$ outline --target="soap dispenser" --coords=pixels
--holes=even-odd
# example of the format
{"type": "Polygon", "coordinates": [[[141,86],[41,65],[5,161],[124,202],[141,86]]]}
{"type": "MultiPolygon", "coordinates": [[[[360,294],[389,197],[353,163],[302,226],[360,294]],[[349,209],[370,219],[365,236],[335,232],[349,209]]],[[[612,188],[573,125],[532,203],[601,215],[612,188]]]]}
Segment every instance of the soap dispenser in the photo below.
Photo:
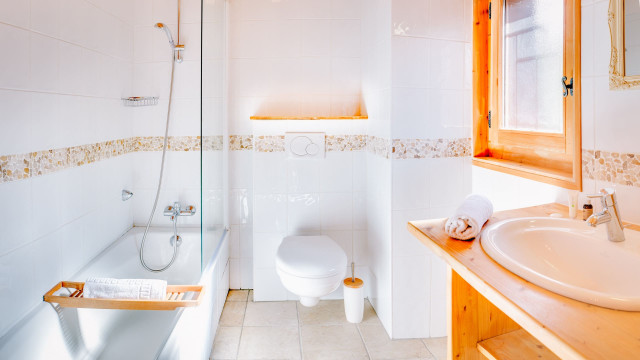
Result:
{"type": "Polygon", "coordinates": [[[583,206],[583,210],[582,215],[584,221],[586,221],[593,213],[593,206],[591,203],[591,199],[587,199],[583,206]]]}

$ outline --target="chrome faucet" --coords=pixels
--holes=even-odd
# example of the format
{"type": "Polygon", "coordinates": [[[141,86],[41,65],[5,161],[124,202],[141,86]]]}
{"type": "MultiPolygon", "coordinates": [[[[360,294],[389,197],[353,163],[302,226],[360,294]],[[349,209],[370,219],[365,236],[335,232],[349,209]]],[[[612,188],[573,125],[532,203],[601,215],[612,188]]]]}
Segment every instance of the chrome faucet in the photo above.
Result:
{"type": "Polygon", "coordinates": [[[165,208],[163,212],[164,216],[170,216],[172,221],[176,219],[179,216],[192,216],[195,214],[196,210],[195,206],[190,205],[182,209],[179,202],[175,202],[173,206],[170,205],[165,208]]]}
{"type": "Polygon", "coordinates": [[[589,226],[594,227],[601,224],[606,223],[608,240],[614,242],[620,242],[625,240],[624,232],[623,231],[624,227],[621,219],[616,197],[615,190],[611,188],[605,188],[600,191],[600,194],[588,195],[589,198],[600,198],[602,203],[602,211],[598,213],[591,215],[586,221],[589,226]]]}

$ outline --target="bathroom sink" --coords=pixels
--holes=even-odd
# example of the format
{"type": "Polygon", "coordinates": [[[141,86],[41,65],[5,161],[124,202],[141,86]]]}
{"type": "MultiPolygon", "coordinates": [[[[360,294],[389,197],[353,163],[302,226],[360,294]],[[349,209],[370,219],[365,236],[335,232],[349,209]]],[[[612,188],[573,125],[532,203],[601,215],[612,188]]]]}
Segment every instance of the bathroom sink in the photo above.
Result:
{"type": "Polygon", "coordinates": [[[626,242],[611,242],[607,240],[606,226],[602,225],[596,228],[589,228],[584,221],[558,218],[517,218],[499,222],[488,227],[483,232],[480,240],[483,248],[490,257],[510,271],[534,284],[561,295],[587,303],[613,309],[631,311],[640,311],[640,232],[625,229],[626,242]]]}

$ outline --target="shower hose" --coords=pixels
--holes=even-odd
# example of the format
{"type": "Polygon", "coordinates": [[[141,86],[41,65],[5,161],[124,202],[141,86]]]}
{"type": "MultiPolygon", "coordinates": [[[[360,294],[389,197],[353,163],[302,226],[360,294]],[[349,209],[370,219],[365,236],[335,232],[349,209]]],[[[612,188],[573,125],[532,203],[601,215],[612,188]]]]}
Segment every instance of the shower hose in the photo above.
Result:
{"type": "Polygon", "coordinates": [[[163,145],[161,165],[156,194],[151,212],[145,228],[144,234],[141,241],[140,252],[140,262],[144,268],[151,272],[163,272],[172,266],[177,256],[178,250],[178,239],[177,228],[178,214],[174,214],[172,218],[174,234],[173,249],[173,254],[171,260],[166,266],[159,268],[152,268],[145,263],[144,256],[145,243],[155,212],[157,206],[162,184],[165,163],[165,159],[168,143],[168,137],[172,99],[174,77],[175,57],[171,63],[171,73],[168,103],[165,132],[163,145]]]}

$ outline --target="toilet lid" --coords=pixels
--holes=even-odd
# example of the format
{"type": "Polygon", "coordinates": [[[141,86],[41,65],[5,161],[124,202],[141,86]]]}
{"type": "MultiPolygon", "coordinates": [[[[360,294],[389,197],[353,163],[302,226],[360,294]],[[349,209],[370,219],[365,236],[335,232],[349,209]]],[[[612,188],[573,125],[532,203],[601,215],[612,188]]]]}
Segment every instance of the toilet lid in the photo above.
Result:
{"type": "Polygon", "coordinates": [[[347,258],[345,253],[339,245],[328,236],[290,236],[284,238],[278,249],[276,257],[276,265],[280,270],[295,276],[310,278],[321,278],[333,276],[340,272],[344,272],[347,264],[347,258]]]}

